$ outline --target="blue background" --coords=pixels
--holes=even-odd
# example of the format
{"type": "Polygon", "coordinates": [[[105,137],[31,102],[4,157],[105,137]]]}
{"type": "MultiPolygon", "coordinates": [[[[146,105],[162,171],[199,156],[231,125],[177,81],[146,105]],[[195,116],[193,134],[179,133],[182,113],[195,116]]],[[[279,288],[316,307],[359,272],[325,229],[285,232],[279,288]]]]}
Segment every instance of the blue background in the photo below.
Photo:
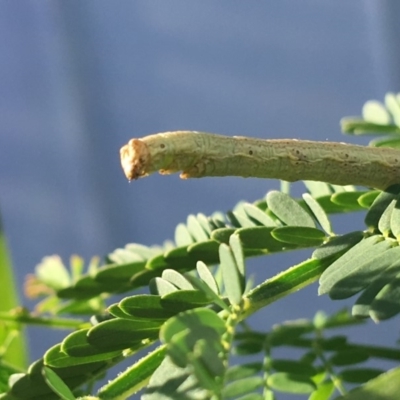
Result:
{"type": "MultiPolygon", "coordinates": [[[[198,130],[231,135],[245,135],[263,138],[289,138],[346,141],[365,144],[362,138],[341,138],[339,126],[340,117],[359,114],[363,103],[370,98],[382,99],[386,91],[399,91],[400,54],[398,47],[400,4],[395,1],[372,0],[358,1],[277,0],[265,1],[126,1],[87,0],[83,1],[22,1],[4,0],[0,3],[0,205],[19,283],[45,255],[60,254],[67,263],[71,254],[80,254],[87,260],[93,255],[103,255],[130,242],[157,244],[173,237],[174,227],[191,213],[226,211],[243,199],[251,202],[262,197],[268,190],[280,188],[277,181],[235,178],[211,178],[183,181],[176,176],[155,176],[128,184],[122,173],[119,162],[119,148],[131,138],[157,132],[181,129],[198,130]]],[[[252,318],[253,326],[266,330],[275,323],[291,318],[312,317],[318,309],[333,311],[343,306],[344,302],[333,303],[325,297],[318,298],[316,284],[275,304],[252,318]]],[[[250,262],[250,269],[260,281],[306,258],[311,252],[303,252],[273,256],[250,262]]],[[[398,333],[398,319],[386,323],[353,330],[353,337],[363,343],[392,344],[398,333]]],[[[49,346],[60,341],[67,332],[48,332],[38,328],[29,328],[32,359],[39,358],[49,346]]],[[[363,228],[362,216],[334,218],[336,233],[363,228]]],[[[297,183],[292,191],[299,195],[304,189],[297,183]]]]}

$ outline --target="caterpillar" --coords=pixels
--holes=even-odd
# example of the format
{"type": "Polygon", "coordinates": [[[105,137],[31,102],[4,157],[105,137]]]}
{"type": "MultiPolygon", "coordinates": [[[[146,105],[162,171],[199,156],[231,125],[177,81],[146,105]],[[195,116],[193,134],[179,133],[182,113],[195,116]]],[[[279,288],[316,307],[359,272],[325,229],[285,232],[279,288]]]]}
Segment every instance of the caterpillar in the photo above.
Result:
{"type": "Polygon", "coordinates": [[[120,151],[122,168],[128,180],[137,179],[158,171],[162,174],[170,174],[181,171],[181,178],[192,178],[224,176],[235,176],[280,179],[287,181],[307,180],[318,181],[339,185],[359,185],[383,190],[395,183],[400,183],[400,151],[395,149],[368,147],[335,142],[323,142],[289,139],[276,139],[268,140],[237,136],[232,137],[195,131],[176,131],[155,134],[138,139],[131,139],[120,151]]]}

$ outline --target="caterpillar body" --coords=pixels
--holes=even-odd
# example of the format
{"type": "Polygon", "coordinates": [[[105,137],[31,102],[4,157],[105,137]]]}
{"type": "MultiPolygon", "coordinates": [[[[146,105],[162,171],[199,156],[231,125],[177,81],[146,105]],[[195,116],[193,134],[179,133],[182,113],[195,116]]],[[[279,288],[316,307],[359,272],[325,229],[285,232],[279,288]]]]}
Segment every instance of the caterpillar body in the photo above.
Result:
{"type": "Polygon", "coordinates": [[[181,178],[197,178],[210,176],[235,176],[279,179],[288,181],[307,180],[320,181],[340,185],[360,185],[384,190],[391,185],[400,182],[400,151],[395,149],[369,147],[333,142],[323,142],[289,139],[268,140],[245,137],[231,137],[195,131],[178,131],[150,135],[140,139],[132,139],[120,149],[121,163],[126,176],[130,180],[146,176],[157,171],[165,175],[181,171],[181,178]]]}

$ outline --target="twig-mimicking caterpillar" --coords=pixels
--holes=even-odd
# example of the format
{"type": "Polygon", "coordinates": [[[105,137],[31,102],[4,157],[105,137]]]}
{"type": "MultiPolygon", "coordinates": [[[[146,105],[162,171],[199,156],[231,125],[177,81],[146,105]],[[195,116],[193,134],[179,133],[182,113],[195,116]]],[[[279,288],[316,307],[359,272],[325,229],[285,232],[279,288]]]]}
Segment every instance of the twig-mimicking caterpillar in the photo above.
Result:
{"type": "Polygon", "coordinates": [[[350,184],[371,187],[383,190],[395,183],[400,183],[400,151],[395,149],[358,146],[344,143],[308,141],[290,139],[268,140],[243,137],[232,137],[193,131],[177,131],[155,134],[139,139],[133,139],[126,145],[121,148],[121,161],[126,177],[131,180],[146,176],[157,171],[163,174],[169,174],[181,171],[181,178],[197,178],[209,176],[236,176],[280,179],[288,181],[307,180],[320,181],[340,185],[350,184]]]}

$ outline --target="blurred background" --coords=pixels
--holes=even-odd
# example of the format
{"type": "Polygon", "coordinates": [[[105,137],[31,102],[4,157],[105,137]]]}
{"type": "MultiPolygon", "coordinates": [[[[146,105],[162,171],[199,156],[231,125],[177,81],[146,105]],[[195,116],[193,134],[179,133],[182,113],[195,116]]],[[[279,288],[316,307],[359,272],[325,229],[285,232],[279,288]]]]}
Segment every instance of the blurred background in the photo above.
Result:
{"type": "MultiPolygon", "coordinates": [[[[87,260],[93,255],[102,256],[127,243],[158,244],[173,237],[175,226],[191,213],[229,210],[240,200],[256,201],[269,190],[279,188],[279,181],[236,178],[211,178],[183,181],[176,175],[164,177],[157,175],[129,184],[123,175],[119,161],[119,148],[131,138],[163,131],[183,129],[266,138],[288,138],[342,141],[366,144],[366,139],[340,136],[339,121],[342,116],[360,114],[363,103],[372,98],[382,100],[386,91],[400,91],[400,53],[398,49],[400,2],[387,0],[319,1],[270,0],[266,2],[153,0],[149,1],[24,1],[2,0],[0,5],[0,207],[17,274],[22,304],[33,306],[21,293],[23,277],[33,271],[44,255],[59,254],[67,263],[71,254],[79,254],[87,260]]],[[[253,325],[263,330],[286,319],[312,316],[319,308],[331,312],[344,306],[345,302],[334,303],[325,297],[317,298],[317,285],[312,286],[277,303],[252,318],[253,325]]],[[[269,257],[250,262],[250,269],[260,281],[308,257],[311,251],[269,257]]],[[[393,343],[398,335],[398,319],[378,326],[370,323],[368,329],[358,328],[351,331],[358,341],[381,344],[393,343]]],[[[36,327],[28,330],[32,359],[39,358],[49,346],[60,341],[67,332],[49,332],[36,327]]],[[[362,215],[336,219],[334,227],[337,233],[363,228],[362,215]]],[[[291,193],[299,194],[305,189],[297,183],[291,193]]]]}

